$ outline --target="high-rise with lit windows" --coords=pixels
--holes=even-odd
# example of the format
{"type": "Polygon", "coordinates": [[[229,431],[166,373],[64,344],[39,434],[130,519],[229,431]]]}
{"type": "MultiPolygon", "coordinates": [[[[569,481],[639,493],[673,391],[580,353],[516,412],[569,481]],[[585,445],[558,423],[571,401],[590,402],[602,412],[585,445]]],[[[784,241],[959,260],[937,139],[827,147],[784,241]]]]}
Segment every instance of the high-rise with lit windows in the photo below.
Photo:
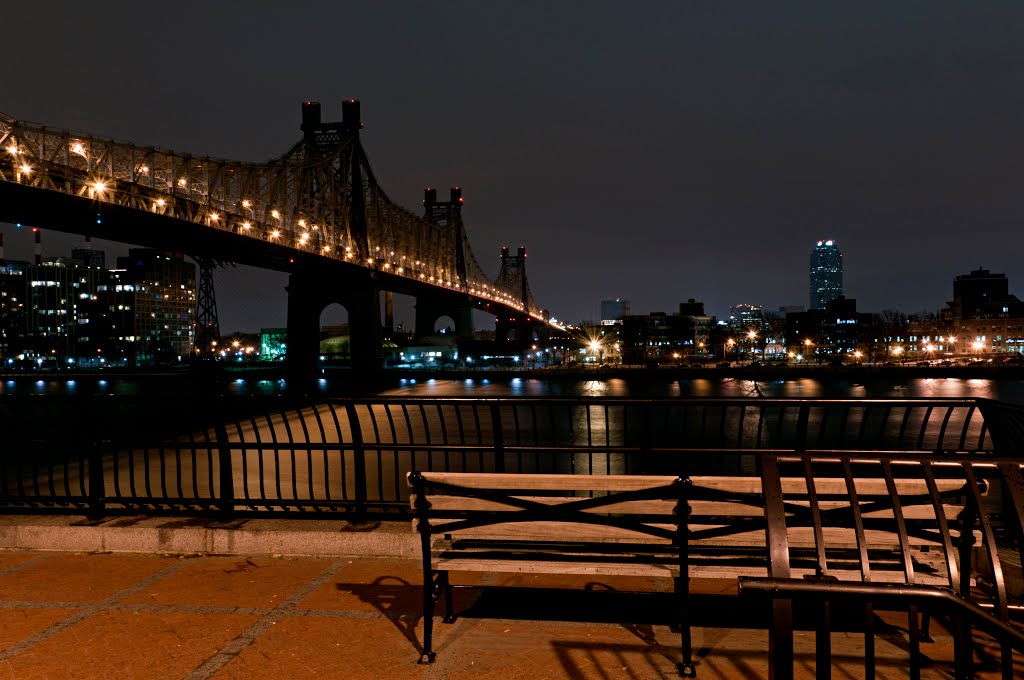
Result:
{"type": "Polygon", "coordinates": [[[809,278],[810,300],[809,309],[824,309],[827,302],[843,295],[843,269],[842,254],[839,250],[835,240],[819,240],[810,256],[810,274],[809,278]]]}

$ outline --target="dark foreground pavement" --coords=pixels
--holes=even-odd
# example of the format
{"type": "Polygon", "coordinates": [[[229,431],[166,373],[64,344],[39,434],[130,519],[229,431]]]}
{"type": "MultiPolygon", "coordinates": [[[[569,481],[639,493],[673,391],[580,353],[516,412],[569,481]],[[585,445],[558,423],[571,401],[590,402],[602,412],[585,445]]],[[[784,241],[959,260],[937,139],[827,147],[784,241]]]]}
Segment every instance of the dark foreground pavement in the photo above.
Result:
{"type": "MultiPolygon", "coordinates": [[[[625,597],[617,590],[657,590],[665,585],[641,579],[600,579],[582,585],[577,578],[491,575],[476,581],[481,585],[565,586],[589,590],[563,596],[535,588],[524,591],[469,589],[457,591],[459,618],[453,625],[435,625],[437,660],[432,666],[417,665],[422,635],[419,563],[406,558],[218,556],[8,550],[0,552],[0,679],[71,678],[237,679],[246,678],[444,678],[547,679],[675,678],[680,638],[668,629],[663,597],[625,597]]],[[[695,583],[694,612],[702,624],[693,631],[699,678],[767,678],[767,637],[757,611],[736,607],[734,599],[715,594],[712,583],[695,583]]],[[[906,678],[906,629],[893,619],[891,628],[878,642],[878,677],[906,678]]],[[[834,677],[862,678],[863,635],[841,632],[833,633],[834,677]]],[[[922,649],[933,661],[922,677],[951,678],[952,642],[941,630],[933,630],[934,641],[922,649]]],[[[814,634],[797,633],[797,677],[814,677],[814,634]]],[[[996,677],[996,661],[983,655],[978,660],[996,677]]]]}

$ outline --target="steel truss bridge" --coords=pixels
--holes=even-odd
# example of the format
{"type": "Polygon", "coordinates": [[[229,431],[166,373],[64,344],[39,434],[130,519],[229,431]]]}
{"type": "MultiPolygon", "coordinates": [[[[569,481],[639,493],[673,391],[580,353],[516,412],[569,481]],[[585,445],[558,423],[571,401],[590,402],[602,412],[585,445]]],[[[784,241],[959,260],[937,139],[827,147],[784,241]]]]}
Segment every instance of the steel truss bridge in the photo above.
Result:
{"type": "MultiPolygon", "coordinates": [[[[199,262],[230,261],[289,272],[313,271],[350,285],[357,279],[382,291],[400,292],[435,301],[422,306],[426,314],[461,316],[452,306],[463,303],[514,323],[553,328],[535,302],[526,277],[524,248],[516,256],[502,251],[502,269],[494,281],[486,275],[472,251],[461,216],[462,190],[454,187],[449,202],[438,201],[435,190],[427,189],[422,217],[394,203],[378,183],[360,140],[359,101],[346,100],[341,122],[322,122],[319,102],[302,104],[302,138],[281,156],[264,163],[245,163],[188,154],[49,127],[0,115],[0,219],[192,254],[199,262]]],[[[297,285],[306,294],[312,287],[297,285]]],[[[417,320],[418,329],[429,322],[417,320]]]]}

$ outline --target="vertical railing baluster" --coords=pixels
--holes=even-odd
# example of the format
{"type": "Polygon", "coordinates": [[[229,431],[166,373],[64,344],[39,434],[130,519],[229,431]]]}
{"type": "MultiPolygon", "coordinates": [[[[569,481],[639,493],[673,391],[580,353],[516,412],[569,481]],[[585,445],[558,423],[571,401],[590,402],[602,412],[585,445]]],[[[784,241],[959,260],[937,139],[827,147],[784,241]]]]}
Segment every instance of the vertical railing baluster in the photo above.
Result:
{"type": "Polygon", "coordinates": [[[895,448],[898,450],[904,450],[905,448],[904,439],[909,421],[913,408],[910,406],[904,406],[903,409],[904,413],[901,422],[896,444],[895,448]]]}
{"type": "MultiPolygon", "coordinates": [[[[887,489],[889,493],[901,550],[905,580],[908,585],[913,585],[915,581],[915,576],[908,535],[899,494],[891,468],[891,462],[887,459],[883,459],[881,463],[887,489]]],[[[920,636],[917,604],[911,604],[908,608],[910,647],[909,651],[910,661],[910,676],[912,680],[920,680],[920,636]]]]}
{"type": "Polygon", "coordinates": [[[796,439],[794,449],[799,452],[806,451],[807,436],[807,432],[809,417],[810,406],[806,403],[801,403],[798,408],[798,417],[795,435],[796,439]]]}
{"type": "Polygon", "coordinates": [[[88,519],[96,521],[101,519],[105,513],[105,478],[103,462],[103,449],[111,449],[109,441],[97,440],[90,442],[88,460],[89,490],[88,519]]]}
{"type": "Polygon", "coordinates": [[[215,420],[214,431],[218,454],[219,492],[215,498],[218,507],[221,513],[228,515],[232,513],[235,505],[234,474],[231,448],[225,424],[219,413],[215,420]]]}
{"type": "MultiPolygon", "coordinates": [[[[871,582],[870,559],[862,514],[849,458],[842,458],[842,464],[843,472],[850,504],[858,550],[861,575],[862,582],[871,582]]],[[[865,678],[871,678],[875,677],[875,653],[873,605],[869,600],[864,606],[865,678]]]]}
{"type": "Polygon", "coordinates": [[[926,409],[923,418],[919,432],[916,447],[918,450],[923,449],[925,436],[933,409],[933,407],[929,405],[926,409]]]}
{"type": "Polygon", "coordinates": [[[355,403],[351,401],[346,401],[345,406],[351,437],[351,443],[353,454],[353,479],[355,487],[355,517],[358,522],[364,520],[367,510],[367,488],[365,451],[363,445],[362,429],[355,403]]]}
{"type": "MultiPolygon", "coordinates": [[[[988,554],[989,563],[996,592],[996,613],[1003,622],[1008,621],[1009,616],[1006,587],[997,545],[991,521],[982,503],[981,490],[975,475],[972,462],[963,462],[968,489],[977,512],[982,531],[983,543],[988,554]]],[[[1001,664],[1004,678],[1013,678],[1013,670],[1012,649],[1002,641],[1000,646],[1001,656],[1001,664]]]]}
{"type": "Polygon", "coordinates": [[[961,451],[965,450],[968,433],[973,416],[977,409],[973,403],[968,409],[965,415],[957,449],[961,451]]]}
{"type": "Polygon", "coordinates": [[[492,442],[494,454],[494,472],[501,473],[505,472],[504,431],[502,415],[500,405],[497,401],[490,404],[490,409],[492,428],[492,442]]]}
{"type": "Polygon", "coordinates": [[[937,438],[935,450],[936,453],[940,453],[945,449],[944,444],[946,431],[955,406],[950,405],[946,407],[946,412],[943,418],[937,438]]]}

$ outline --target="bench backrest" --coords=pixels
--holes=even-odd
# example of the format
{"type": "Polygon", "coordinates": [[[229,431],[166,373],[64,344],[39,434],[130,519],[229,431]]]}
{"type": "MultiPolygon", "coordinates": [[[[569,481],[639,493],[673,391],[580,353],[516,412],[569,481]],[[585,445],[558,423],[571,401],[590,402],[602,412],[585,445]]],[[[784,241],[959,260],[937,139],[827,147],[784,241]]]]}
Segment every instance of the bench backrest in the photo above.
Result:
{"type": "Polygon", "coordinates": [[[413,491],[410,501],[416,513],[415,528],[420,529],[425,524],[431,533],[458,534],[465,537],[502,537],[529,540],[578,541],[647,541],[676,542],[680,524],[685,525],[687,479],[669,476],[460,473],[410,472],[407,479],[413,491]]]}

